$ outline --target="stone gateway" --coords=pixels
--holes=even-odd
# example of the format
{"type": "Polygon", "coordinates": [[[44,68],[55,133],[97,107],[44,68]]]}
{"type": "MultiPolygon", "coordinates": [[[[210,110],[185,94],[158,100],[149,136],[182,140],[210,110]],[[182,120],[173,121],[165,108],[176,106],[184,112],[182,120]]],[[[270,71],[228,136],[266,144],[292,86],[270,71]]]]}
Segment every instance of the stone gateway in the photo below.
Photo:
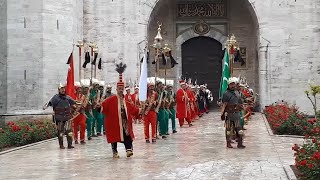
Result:
{"type": "MultiPolygon", "coordinates": [[[[249,83],[259,95],[260,108],[271,103],[282,99],[296,104],[304,110],[310,110],[311,106],[303,94],[308,87],[308,83],[319,84],[319,73],[320,63],[318,59],[320,40],[320,4],[319,0],[299,1],[288,1],[268,0],[262,1],[240,0],[142,0],[84,1],[76,0],[54,1],[31,0],[19,1],[0,0],[0,115],[42,114],[42,107],[56,91],[57,84],[66,81],[67,70],[69,66],[65,64],[73,48],[72,44],[80,40],[87,42],[96,42],[99,49],[98,59],[102,59],[102,69],[96,69],[97,78],[111,84],[115,84],[118,75],[114,72],[114,64],[122,61],[129,65],[124,78],[126,82],[137,82],[140,71],[140,61],[143,55],[143,49],[148,46],[150,57],[150,62],[154,61],[155,51],[151,46],[157,33],[158,22],[162,23],[162,36],[164,41],[172,50],[172,55],[178,63],[174,68],[158,69],[158,76],[163,77],[166,72],[168,79],[174,79],[176,85],[181,74],[187,75],[194,79],[205,77],[210,89],[216,94],[219,84],[219,78],[222,68],[220,53],[226,45],[228,36],[234,34],[242,49],[241,57],[245,60],[245,64],[235,64],[234,76],[242,75],[246,77],[249,83]],[[198,34],[194,29],[195,25],[201,21],[209,26],[198,26],[198,34]]],[[[81,61],[78,56],[78,49],[74,47],[75,79],[79,80],[79,63],[84,61],[85,54],[90,49],[85,46],[81,61]]],[[[90,66],[81,69],[82,78],[90,78],[91,70],[90,66]]],[[[149,63],[149,75],[153,77],[157,66],[149,63]]]]}

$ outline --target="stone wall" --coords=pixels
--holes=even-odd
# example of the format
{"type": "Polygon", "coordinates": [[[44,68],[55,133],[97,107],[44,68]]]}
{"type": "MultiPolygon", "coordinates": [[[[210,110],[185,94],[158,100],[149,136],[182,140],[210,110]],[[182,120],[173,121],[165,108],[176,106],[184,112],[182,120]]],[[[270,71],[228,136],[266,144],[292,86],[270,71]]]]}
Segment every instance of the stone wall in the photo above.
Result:
{"type": "MultiPolygon", "coordinates": [[[[127,82],[131,81],[133,83],[138,81],[138,79],[140,68],[140,62],[139,45],[138,43],[146,39],[146,22],[140,16],[144,14],[144,8],[145,4],[141,1],[126,1],[122,0],[118,1],[108,1],[99,0],[92,2],[87,0],[84,5],[84,39],[87,41],[96,41],[99,48],[99,56],[101,56],[102,60],[103,71],[98,71],[97,77],[99,80],[103,80],[107,83],[114,84],[118,79],[118,75],[115,69],[115,63],[122,61],[128,65],[128,67],[124,75],[125,81],[127,82]]],[[[85,77],[90,79],[90,67],[89,65],[85,72],[85,77]]]]}
{"type": "Polygon", "coordinates": [[[7,8],[7,31],[8,43],[7,50],[8,54],[7,61],[7,113],[20,113],[26,111],[36,111],[40,109],[40,105],[39,101],[41,101],[43,97],[38,95],[43,93],[42,83],[43,73],[42,75],[43,63],[43,37],[42,14],[43,1],[37,0],[27,0],[23,1],[17,0],[9,0],[7,8]]]}
{"type": "MultiPolygon", "coordinates": [[[[0,60],[1,64],[0,69],[4,76],[0,75],[0,113],[39,113],[43,104],[56,92],[56,84],[65,81],[68,67],[65,63],[72,49],[72,42],[82,38],[88,41],[97,41],[103,62],[103,71],[98,71],[98,78],[104,80],[108,83],[115,83],[119,77],[114,70],[114,62],[123,61],[129,65],[125,75],[126,81],[137,81],[139,74],[139,62],[144,47],[147,41],[151,45],[156,34],[156,19],[165,20],[163,24],[164,37],[170,45],[175,46],[176,30],[176,23],[173,12],[174,1],[166,0],[146,0],[130,1],[126,0],[108,1],[100,0],[83,2],[76,0],[67,0],[62,3],[51,0],[47,1],[31,0],[20,1],[16,0],[0,0],[0,60]],[[163,5],[165,11],[159,11],[163,5]]],[[[318,73],[320,62],[316,60],[319,53],[319,25],[320,2],[316,0],[304,1],[287,1],[269,0],[263,1],[239,0],[229,0],[232,4],[229,22],[229,32],[234,32],[241,44],[247,47],[249,65],[247,70],[235,71],[235,74],[243,74],[249,79],[249,83],[259,92],[262,106],[269,104],[279,99],[287,100],[298,105],[304,110],[310,111],[310,104],[303,94],[309,83],[319,83],[318,73]]],[[[91,77],[89,67],[85,72],[85,78],[91,77]]],[[[75,49],[75,61],[78,62],[78,53],[75,49]]],[[[75,78],[78,79],[78,71],[75,78]]],[[[74,67],[78,67],[77,62],[74,67]]]]}
{"type": "Polygon", "coordinates": [[[320,2],[315,0],[311,1],[280,1],[270,0],[266,2],[255,1],[254,7],[259,21],[260,41],[260,54],[259,58],[260,70],[260,92],[261,102],[263,106],[282,99],[298,105],[304,111],[311,112],[311,105],[303,93],[308,87],[308,83],[316,84],[320,84],[319,73],[320,62],[318,56],[320,50],[319,45],[320,15],[319,17],[320,7],[320,2]]]}
{"type": "Polygon", "coordinates": [[[0,0],[0,113],[5,113],[6,111],[7,105],[6,107],[7,101],[7,86],[6,88],[7,82],[7,0],[0,0]]]}
{"type": "MultiPolygon", "coordinates": [[[[11,0],[7,7],[7,32],[8,43],[7,50],[8,54],[7,61],[7,76],[8,80],[7,85],[7,107],[6,114],[16,114],[43,113],[42,106],[50,99],[53,94],[57,92],[57,87],[60,82],[65,84],[67,73],[68,65],[66,65],[67,60],[72,50],[72,42],[82,38],[82,18],[83,6],[81,2],[76,0],[70,0],[62,2],[52,1],[29,0],[23,1],[11,0]]],[[[77,62],[78,53],[75,53],[75,62],[77,62]]]]}

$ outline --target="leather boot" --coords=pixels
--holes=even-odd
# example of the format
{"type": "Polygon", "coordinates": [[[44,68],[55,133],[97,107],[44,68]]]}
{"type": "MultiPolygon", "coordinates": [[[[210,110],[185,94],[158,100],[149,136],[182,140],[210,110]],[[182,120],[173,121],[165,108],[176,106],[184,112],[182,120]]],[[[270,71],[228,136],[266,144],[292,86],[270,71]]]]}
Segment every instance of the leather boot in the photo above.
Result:
{"type": "Polygon", "coordinates": [[[227,143],[227,148],[233,148],[233,146],[231,144],[231,140],[228,140],[227,143]]]}
{"type": "Polygon", "coordinates": [[[58,138],[60,149],[65,149],[64,145],[63,144],[63,136],[58,136],[58,138]]]}
{"type": "Polygon", "coordinates": [[[131,157],[133,155],[133,151],[131,150],[127,150],[126,153],[127,153],[127,157],[131,157]]]}
{"type": "Polygon", "coordinates": [[[73,139],[72,138],[72,134],[69,134],[68,132],[67,136],[68,148],[69,149],[75,148],[73,147],[75,146],[72,146],[73,139]]]}
{"type": "Polygon", "coordinates": [[[242,137],[238,137],[238,143],[237,147],[240,149],[244,149],[246,146],[243,145],[243,138],[242,137]]]}

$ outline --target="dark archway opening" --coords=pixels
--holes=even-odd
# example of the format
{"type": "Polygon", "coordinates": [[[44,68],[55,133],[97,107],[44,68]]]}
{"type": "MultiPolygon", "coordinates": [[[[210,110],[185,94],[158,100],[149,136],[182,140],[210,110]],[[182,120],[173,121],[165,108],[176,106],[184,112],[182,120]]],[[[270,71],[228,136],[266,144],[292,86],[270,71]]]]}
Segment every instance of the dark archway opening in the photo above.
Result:
{"type": "MultiPolygon", "coordinates": [[[[182,44],[182,75],[187,79],[191,79],[193,83],[196,81],[198,85],[203,84],[207,84],[214,98],[214,102],[215,102],[218,98],[220,82],[222,71],[222,58],[223,52],[221,43],[214,39],[208,37],[201,36],[190,39],[182,44]]],[[[217,106],[213,103],[211,107],[217,106]]]]}

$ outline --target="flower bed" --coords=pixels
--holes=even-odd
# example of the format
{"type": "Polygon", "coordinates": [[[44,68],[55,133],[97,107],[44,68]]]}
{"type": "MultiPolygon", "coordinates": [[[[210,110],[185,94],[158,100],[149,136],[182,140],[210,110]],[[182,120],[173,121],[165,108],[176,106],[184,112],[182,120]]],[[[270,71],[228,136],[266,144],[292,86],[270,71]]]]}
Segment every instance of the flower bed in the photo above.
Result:
{"type": "Polygon", "coordinates": [[[313,142],[307,143],[299,147],[296,143],[292,148],[295,152],[295,166],[299,171],[298,177],[299,175],[305,179],[312,180],[319,180],[320,178],[320,149],[319,144],[320,146],[319,139],[317,140],[313,140],[313,142]]]}
{"type": "Polygon", "coordinates": [[[51,120],[20,120],[22,121],[13,122],[9,122],[2,128],[0,128],[0,151],[1,151],[7,148],[16,147],[29,144],[48,139],[55,137],[56,137],[56,133],[57,133],[55,125],[53,124],[51,120]]]}
{"type": "Polygon", "coordinates": [[[274,134],[285,135],[283,134],[290,135],[304,135],[309,134],[312,127],[312,125],[309,121],[315,121],[312,119],[308,119],[307,116],[300,112],[299,112],[297,107],[286,103],[276,103],[274,104],[266,107],[264,111],[264,112],[272,130],[274,134]]]}

